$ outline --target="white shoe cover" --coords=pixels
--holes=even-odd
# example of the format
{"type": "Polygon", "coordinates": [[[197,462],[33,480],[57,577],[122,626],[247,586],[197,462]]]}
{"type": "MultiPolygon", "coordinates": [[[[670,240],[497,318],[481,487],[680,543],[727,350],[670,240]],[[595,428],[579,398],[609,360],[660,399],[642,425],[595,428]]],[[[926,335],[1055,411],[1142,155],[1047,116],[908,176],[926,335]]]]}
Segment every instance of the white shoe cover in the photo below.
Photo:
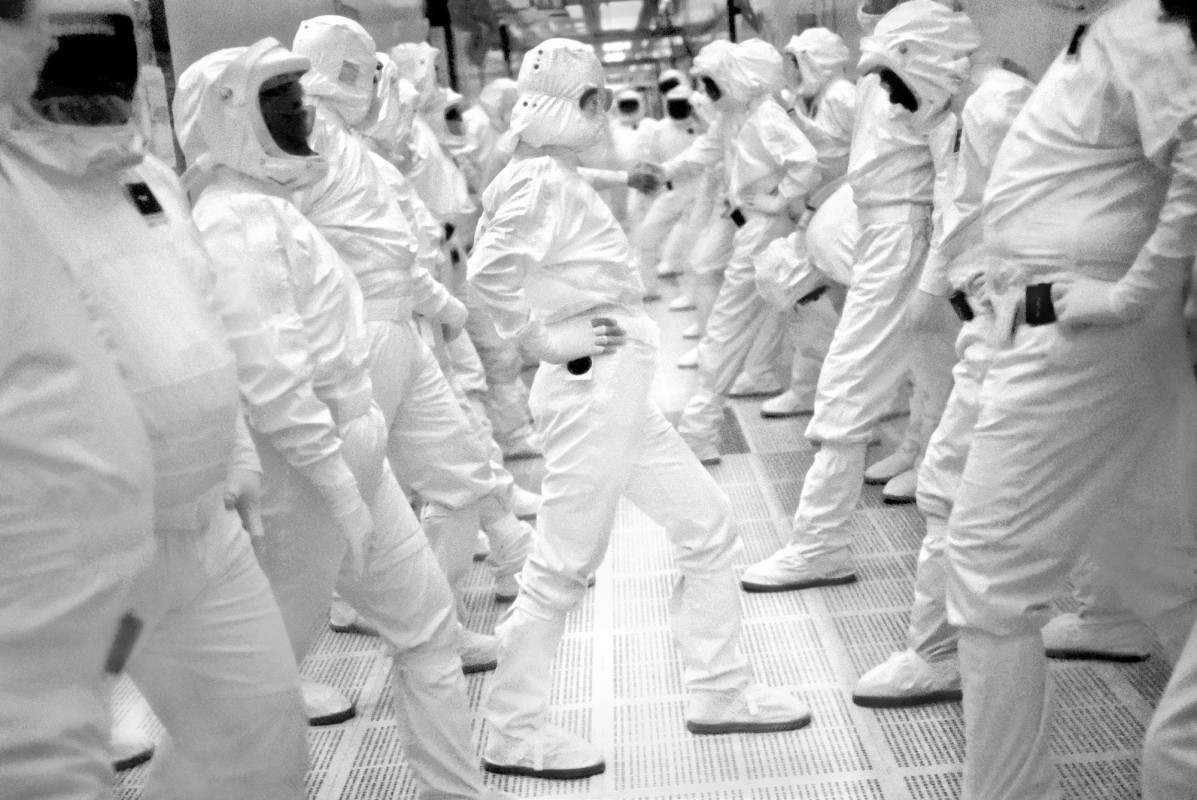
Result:
{"type": "Polygon", "coordinates": [[[875,485],[885,484],[902,473],[912,470],[915,466],[916,454],[901,449],[868,467],[865,472],[864,479],[866,484],[875,485]]]}
{"type": "Polygon", "coordinates": [[[872,708],[901,708],[941,702],[961,701],[962,697],[959,665],[954,657],[929,663],[911,649],[893,654],[884,662],[861,676],[851,698],[856,705],[872,708]]]}
{"type": "Polygon", "coordinates": [[[766,560],[746,568],[741,577],[741,585],[744,591],[758,593],[792,591],[818,587],[856,583],[857,577],[848,558],[832,558],[816,561],[809,561],[788,544],[766,560]]]}
{"type": "Polygon", "coordinates": [[[604,772],[606,765],[601,751],[585,740],[559,727],[547,723],[528,740],[509,738],[491,727],[482,762],[486,771],[497,774],[515,775],[562,780],[586,778],[604,772]]]}
{"type": "Polygon", "coordinates": [[[301,685],[304,707],[310,726],[320,726],[336,724],[353,718],[356,713],[354,704],[340,691],[330,686],[318,683],[307,678],[301,677],[301,685]]]}
{"type": "Polygon", "coordinates": [[[814,407],[813,399],[806,399],[801,397],[790,388],[778,396],[765,401],[761,406],[760,415],[765,418],[782,418],[813,413],[814,407]]]}
{"type": "Polygon", "coordinates": [[[780,394],[784,387],[774,379],[759,379],[751,377],[746,373],[741,373],[732,386],[728,393],[729,398],[746,398],[780,394]]]}
{"type": "Polygon", "coordinates": [[[520,587],[517,574],[513,574],[501,577],[496,577],[494,583],[494,598],[497,603],[510,603],[514,601],[518,595],[520,587]]]}
{"type": "Polygon", "coordinates": [[[683,293],[670,302],[667,309],[672,312],[682,312],[696,309],[696,305],[693,297],[687,293],[683,293]]]}
{"type": "Polygon", "coordinates": [[[680,369],[697,369],[699,364],[698,348],[692,348],[683,354],[677,361],[676,366],[680,369]]]}
{"type": "Polygon", "coordinates": [[[806,704],[786,692],[759,684],[754,684],[742,690],[730,692],[691,692],[685,727],[694,734],[762,733],[794,730],[807,726],[811,720],[810,709],[806,704]]]}
{"type": "Polygon", "coordinates": [[[1114,624],[1102,624],[1102,620],[1083,617],[1075,613],[1067,613],[1055,617],[1041,629],[1046,655],[1051,658],[1064,659],[1090,659],[1129,663],[1144,661],[1150,656],[1152,645],[1151,637],[1145,625],[1137,620],[1119,620],[1114,624]]]}
{"type": "Polygon", "coordinates": [[[505,460],[522,460],[538,458],[542,456],[542,452],[538,445],[527,436],[523,436],[507,443],[502,449],[502,455],[505,460]]]}
{"type": "Polygon", "coordinates": [[[461,656],[463,672],[469,674],[494,670],[497,666],[499,645],[497,638],[468,630],[462,627],[461,656]]]}
{"type": "Polygon", "coordinates": [[[528,523],[509,515],[493,523],[486,529],[491,541],[491,551],[486,560],[487,565],[496,580],[518,574],[522,569],[532,546],[534,530],[528,523]]]}
{"type": "Polygon", "coordinates": [[[908,504],[916,502],[917,480],[917,470],[911,469],[899,474],[886,483],[882,491],[882,498],[885,503],[895,505],[908,504]]]}
{"type": "Polygon", "coordinates": [[[541,495],[522,488],[517,485],[513,487],[512,500],[512,511],[518,519],[528,519],[536,516],[539,512],[542,500],[541,495]]]}
{"type": "Polygon", "coordinates": [[[118,772],[127,770],[149,761],[154,752],[154,743],[152,739],[137,728],[124,725],[111,727],[110,734],[111,753],[114,772],[118,772]]]}
{"type": "Polygon", "coordinates": [[[701,339],[702,331],[701,326],[697,323],[693,323],[685,329],[682,335],[682,339],[693,340],[701,339]]]}

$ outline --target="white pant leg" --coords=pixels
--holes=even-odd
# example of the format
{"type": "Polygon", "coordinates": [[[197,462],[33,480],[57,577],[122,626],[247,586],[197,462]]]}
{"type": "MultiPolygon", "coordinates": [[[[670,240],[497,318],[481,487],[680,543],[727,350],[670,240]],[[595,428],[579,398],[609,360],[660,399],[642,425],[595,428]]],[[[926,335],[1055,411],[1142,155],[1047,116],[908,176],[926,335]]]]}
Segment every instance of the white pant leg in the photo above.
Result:
{"type": "Polygon", "coordinates": [[[699,388],[687,404],[678,423],[678,430],[693,448],[709,449],[718,445],[718,428],[727,394],[741,371],[750,350],[759,337],[767,337],[779,325],[777,312],[772,311],[756,291],[754,270],[750,258],[793,225],[787,216],[756,215],[735,234],[733,257],[729,262],[716,300],[699,345],[699,388]]]}
{"type": "Polygon", "coordinates": [[[765,321],[758,335],[748,350],[738,377],[751,386],[770,386],[783,384],[781,379],[793,358],[789,353],[787,336],[788,330],[787,320],[782,313],[769,306],[765,313],[765,321]]]}
{"type": "Polygon", "coordinates": [[[734,241],[737,229],[731,219],[708,208],[707,215],[697,214],[694,218],[699,222],[693,232],[693,247],[689,254],[690,267],[695,276],[696,322],[704,330],[717,300],[725,271],[734,251],[734,241]]]}
{"type": "Polygon", "coordinates": [[[814,415],[805,433],[809,439],[823,443],[807,476],[793,521],[792,545],[808,560],[846,554],[851,538],[849,518],[858,501],[863,479],[865,449],[874,424],[889,405],[892,393],[904,376],[909,353],[909,339],[903,318],[906,299],[915,289],[927,248],[927,221],[871,225],[864,227],[858,245],[858,259],[851,288],[819,379],[814,415]]]}
{"type": "Polygon", "coordinates": [[[117,634],[119,620],[130,608],[129,594],[135,578],[151,557],[153,541],[145,535],[150,521],[144,511],[106,514],[97,508],[89,519],[53,518],[48,514],[30,526],[12,525],[0,531],[0,656],[0,783],[5,796],[35,800],[85,800],[105,796],[112,781],[108,709],[111,692],[104,667],[117,634]]]}
{"type": "Polygon", "coordinates": [[[127,671],[168,733],[151,764],[144,791],[145,797],[177,800],[223,798],[297,800],[304,796],[304,778],[307,767],[306,719],[300,691],[298,671],[276,601],[235,512],[221,509],[204,531],[159,531],[157,556],[134,590],[134,610],[146,624],[127,671]]]}
{"type": "Polygon", "coordinates": [[[1170,680],[1153,716],[1145,738],[1141,775],[1143,800],[1185,800],[1191,796],[1197,783],[1197,625],[1195,625],[1175,666],[1170,680]]]}
{"type": "Polygon", "coordinates": [[[624,494],[658,524],[663,526],[673,545],[674,556],[681,575],[675,585],[669,604],[673,641],[682,661],[684,682],[690,691],[724,692],[744,689],[752,682],[753,672],[741,648],[740,586],[732,563],[740,544],[730,529],[730,508],[726,496],[653,403],[649,402],[640,452],[624,494]]]}
{"type": "Polygon", "coordinates": [[[963,471],[979,409],[979,394],[993,353],[987,339],[992,315],[979,315],[962,327],[957,339],[958,361],[953,369],[953,388],[937,426],[930,439],[918,476],[917,503],[926,520],[926,534],[920,550],[909,626],[907,630],[907,645],[928,662],[955,654],[957,647],[957,629],[948,622],[946,600],[948,566],[946,551],[949,517],[963,471]]]}
{"type": "Polygon", "coordinates": [[[816,301],[800,307],[795,314],[787,315],[787,334],[788,345],[793,351],[789,389],[799,398],[801,407],[813,407],[820,375],[839,320],[839,315],[830,299],[825,296],[816,301]]]}
{"type": "Polygon", "coordinates": [[[987,740],[970,741],[966,753],[966,800],[1035,797],[1049,761],[1041,733],[1031,729],[1034,719],[1049,712],[1044,697],[1021,686],[1041,669],[1030,653],[991,662],[965,650],[973,631],[979,648],[989,637],[1011,654],[1034,636],[1050,614],[1051,602],[1086,545],[1131,607],[1150,620],[1193,602],[1194,536],[1193,485],[1197,484],[1192,421],[1197,411],[1197,392],[1184,350],[1179,301],[1161,303],[1141,322],[1110,328],[1091,328],[1065,336],[1057,326],[1020,327],[1010,345],[996,353],[981,393],[981,409],[949,527],[949,620],[963,627],[960,646],[963,673],[966,719],[1001,720],[1020,747],[1012,755],[984,749],[987,740]],[[1026,777],[1011,783],[1010,774],[1026,777]]]}
{"type": "Polygon", "coordinates": [[[523,363],[518,344],[499,336],[488,309],[468,292],[469,316],[466,329],[484,369],[487,385],[485,402],[488,417],[492,425],[494,438],[501,447],[508,447],[525,441],[532,431],[531,415],[528,409],[528,390],[521,377],[523,363]]]}

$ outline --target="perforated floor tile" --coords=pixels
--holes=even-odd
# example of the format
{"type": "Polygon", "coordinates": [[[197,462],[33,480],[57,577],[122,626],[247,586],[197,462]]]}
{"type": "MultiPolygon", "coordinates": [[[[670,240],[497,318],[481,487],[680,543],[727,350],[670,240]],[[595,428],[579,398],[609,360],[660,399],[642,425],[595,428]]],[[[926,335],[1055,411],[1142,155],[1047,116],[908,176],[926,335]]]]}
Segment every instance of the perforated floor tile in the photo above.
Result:
{"type": "MultiPolygon", "coordinates": [[[[926,528],[914,506],[884,506],[879,487],[867,487],[850,522],[859,583],[794,593],[742,594],[743,651],[752,662],[757,679],[790,692],[810,705],[814,722],[802,731],[760,735],[693,736],[683,727],[687,700],[669,626],[668,600],[678,575],[664,532],[627,501],[618,506],[608,557],[597,573],[597,584],[567,621],[566,636],[553,666],[548,719],[592,740],[609,762],[604,775],[565,783],[486,774],[485,785],[529,798],[582,797],[657,800],[958,800],[964,735],[961,704],[951,703],[912,709],[876,710],[855,707],[849,698],[857,677],[903,647],[917,553],[926,528]]],[[[376,638],[324,632],[304,665],[304,673],[338,687],[358,702],[359,716],[346,724],[308,731],[311,760],[306,789],[309,800],[413,800],[416,790],[396,735],[389,660],[376,638]]],[[[1130,800],[1137,797],[1139,745],[1149,714],[1168,678],[1167,664],[1158,657],[1136,665],[1051,664],[1057,706],[1052,750],[1068,800],[1130,800]]],[[[768,556],[788,540],[792,515],[815,452],[802,435],[810,418],[762,420],[759,400],[731,401],[723,426],[724,460],[709,472],[732,501],[732,527],[744,546],[734,559],[740,569],[768,556]]],[[[666,313],[663,302],[652,307],[662,326],[661,368],[652,395],[673,419],[694,387],[696,375],[672,367],[684,347],[678,336],[694,315],[666,313]]],[[[468,581],[465,624],[488,633],[505,609],[492,598],[492,579],[482,564],[474,564],[468,581]]],[[[113,700],[117,718],[157,735],[162,729],[134,690],[122,681],[113,700]]],[[[482,754],[490,732],[478,713],[492,677],[484,673],[466,678],[475,751],[482,754]]],[[[870,463],[892,452],[907,423],[902,417],[880,425],[883,443],[869,450],[870,463]]],[[[545,470],[542,458],[507,464],[521,486],[536,489],[545,470]]],[[[146,770],[142,767],[118,775],[115,795],[123,800],[139,800],[146,770]]],[[[667,284],[665,303],[677,291],[667,284]]],[[[1066,596],[1058,607],[1076,607],[1066,596]]]]}

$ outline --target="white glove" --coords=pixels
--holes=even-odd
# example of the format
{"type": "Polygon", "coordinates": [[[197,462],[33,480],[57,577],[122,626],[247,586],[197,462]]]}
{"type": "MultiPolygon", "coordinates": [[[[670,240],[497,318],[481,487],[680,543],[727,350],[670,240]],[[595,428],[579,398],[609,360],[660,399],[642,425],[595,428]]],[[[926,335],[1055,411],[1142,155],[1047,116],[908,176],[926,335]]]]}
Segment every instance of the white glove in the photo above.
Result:
{"type": "Polygon", "coordinates": [[[743,204],[745,208],[768,214],[779,214],[785,211],[789,208],[789,200],[780,194],[773,195],[755,194],[746,198],[743,204]]]}
{"type": "Polygon", "coordinates": [[[235,509],[240,517],[243,527],[251,536],[251,541],[256,542],[264,536],[260,512],[260,505],[262,494],[260,473],[251,469],[233,468],[226,479],[224,503],[226,509],[235,509]]]}
{"type": "Polygon", "coordinates": [[[364,571],[367,552],[367,544],[373,529],[373,521],[368,508],[364,502],[360,502],[353,510],[346,514],[335,518],[336,523],[347,545],[347,549],[344,557],[348,563],[354,575],[360,576],[364,571]]]}
{"type": "Polygon", "coordinates": [[[1118,325],[1132,321],[1119,297],[1116,283],[1086,278],[1069,272],[1051,276],[1052,289],[1051,294],[1057,320],[1060,325],[1073,328],[1089,325],[1118,325]]]}
{"type": "Polygon", "coordinates": [[[904,317],[906,325],[914,332],[930,334],[953,329],[958,327],[958,319],[952,311],[948,299],[917,289],[910,299],[904,317]]]}
{"type": "Polygon", "coordinates": [[[579,316],[557,324],[524,342],[530,353],[540,360],[549,363],[562,364],[581,358],[609,353],[626,343],[626,334],[613,319],[602,317],[591,318],[579,316]]]}
{"type": "Polygon", "coordinates": [[[445,341],[450,342],[457,338],[465,327],[468,317],[468,311],[465,305],[458,298],[450,296],[446,304],[437,315],[437,319],[442,325],[445,341]]]}

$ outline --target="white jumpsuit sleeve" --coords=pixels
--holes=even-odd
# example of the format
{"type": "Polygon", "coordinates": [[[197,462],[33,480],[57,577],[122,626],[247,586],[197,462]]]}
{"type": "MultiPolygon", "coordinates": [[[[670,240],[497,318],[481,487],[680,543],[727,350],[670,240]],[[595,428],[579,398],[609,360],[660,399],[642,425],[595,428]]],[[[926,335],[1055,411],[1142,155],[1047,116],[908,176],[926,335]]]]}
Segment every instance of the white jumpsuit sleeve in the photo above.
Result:
{"type": "Polygon", "coordinates": [[[489,308],[497,330],[505,338],[513,338],[526,343],[542,338],[545,333],[544,326],[530,314],[523,288],[528,271],[541,263],[550,251],[554,236],[554,227],[550,221],[560,216],[554,209],[552,188],[537,174],[523,174],[488,198],[488,211],[480,221],[474,249],[469,258],[468,269],[471,288],[489,308]]]}
{"type": "Polygon", "coordinates": [[[808,195],[820,184],[822,175],[815,148],[801,131],[780,108],[770,105],[762,122],[759,138],[765,149],[785,172],[778,188],[781,194],[791,200],[808,195]]]}
{"type": "MultiPolygon", "coordinates": [[[[206,221],[202,234],[211,257],[214,305],[225,326],[237,363],[239,383],[251,425],[270,440],[291,464],[315,485],[330,505],[333,515],[340,518],[355,512],[364,504],[353,474],[341,455],[341,443],[329,408],[316,397],[312,384],[314,364],[299,313],[265,318],[247,281],[254,270],[245,260],[277,258],[278,250],[255,247],[246,227],[248,220],[231,211],[206,221]]],[[[287,265],[280,262],[279,269],[286,271],[287,265]]]]}
{"type": "Polygon", "coordinates": [[[723,122],[721,118],[704,134],[698,138],[683,152],[662,165],[667,181],[694,176],[721,163],[725,156],[723,122]]]}

